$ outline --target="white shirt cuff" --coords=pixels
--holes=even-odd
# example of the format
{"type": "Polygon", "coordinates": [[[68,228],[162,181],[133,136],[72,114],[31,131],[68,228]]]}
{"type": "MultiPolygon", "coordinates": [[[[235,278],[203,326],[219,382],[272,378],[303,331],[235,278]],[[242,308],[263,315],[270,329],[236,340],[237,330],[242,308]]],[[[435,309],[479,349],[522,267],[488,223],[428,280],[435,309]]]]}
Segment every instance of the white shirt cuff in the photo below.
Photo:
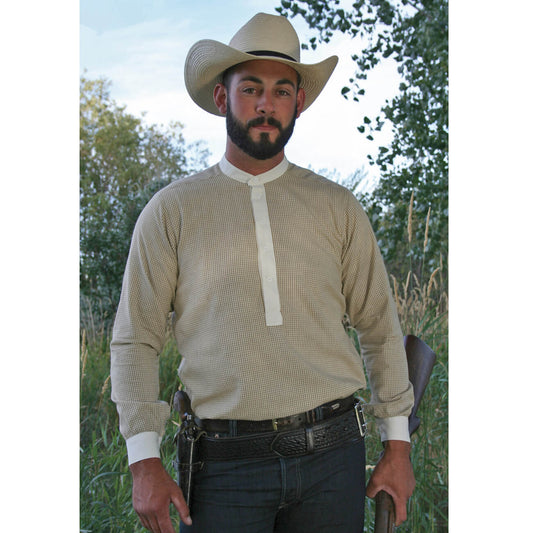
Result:
{"type": "Polygon", "coordinates": [[[398,440],[410,442],[409,428],[407,416],[394,416],[396,417],[382,418],[376,418],[376,422],[380,433],[382,442],[389,440],[398,440]]]}
{"type": "Polygon", "coordinates": [[[160,446],[162,439],[157,432],[141,432],[127,439],[126,443],[128,455],[128,461],[129,465],[142,460],[155,457],[160,458],[160,446]]]}

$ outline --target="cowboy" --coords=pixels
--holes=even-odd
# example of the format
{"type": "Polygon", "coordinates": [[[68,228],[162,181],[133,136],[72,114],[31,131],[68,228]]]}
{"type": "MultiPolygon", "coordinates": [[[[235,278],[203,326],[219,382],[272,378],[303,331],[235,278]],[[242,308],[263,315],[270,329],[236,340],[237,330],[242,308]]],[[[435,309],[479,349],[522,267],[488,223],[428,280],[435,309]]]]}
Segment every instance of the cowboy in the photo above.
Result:
{"type": "Polygon", "coordinates": [[[218,164],[194,176],[174,182],[156,194],[141,213],[134,232],[113,333],[111,360],[112,398],[116,402],[133,478],[133,505],[143,525],[152,532],[173,533],[169,512],[170,503],[180,512],[180,532],[363,532],[365,484],[364,420],[354,394],[366,386],[364,368],[366,364],[372,396],[365,410],[376,418],[385,450],[365,491],[371,497],[384,488],[394,497],[398,524],[406,519],[406,503],[414,487],[407,420],[413,401],[400,328],[385,268],[367,217],[353,195],[344,188],[287,160],[283,152],[298,118],[318,96],[336,66],[337,56],[312,65],[300,63],[300,45],[296,32],[286,18],[259,13],[243,26],[228,45],[205,39],[192,46],[185,63],[185,84],[192,99],[207,112],[227,118],[226,154],[218,164]],[[197,427],[201,468],[195,473],[190,506],[160,460],[159,447],[170,408],[158,398],[158,356],[164,344],[168,313],[181,357],[179,376],[189,396],[197,427]],[[358,333],[361,356],[345,331],[346,316],[358,333]]]}

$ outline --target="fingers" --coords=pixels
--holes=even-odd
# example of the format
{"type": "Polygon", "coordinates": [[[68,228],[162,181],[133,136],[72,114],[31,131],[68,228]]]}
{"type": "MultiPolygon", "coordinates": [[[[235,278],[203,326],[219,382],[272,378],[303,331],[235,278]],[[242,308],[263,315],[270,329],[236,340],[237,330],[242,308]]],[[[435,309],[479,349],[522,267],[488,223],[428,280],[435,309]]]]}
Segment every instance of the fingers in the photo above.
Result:
{"type": "Polygon", "coordinates": [[[155,506],[148,508],[138,507],[135,509],[141,522],[144,527],[153,533],[176,533],[171,521],[168,504],[172,503],[179,513],[181,521],[188,525],[192,525],[189,508],[186,504],[181,491],[177,485],[174,485],[175,489],[170,493],[170,501],[167,500],[167,503],[160,503],[155,506]]]}
{"type": "Polygon", "coordinates": [[[402,523],[407,519],[407,502],[403,499],[398,498],[393,496],[394,505],[395,511],[395,525],[398,526],[402,523]]]}
{"type": "Polygon", "coordinates": [[[142,514],[138,512],[137,513],[142,525],[148,530],[152,533],[176,533],[171,521],[170,515],[168,510],[160,512],[155,512],[148,514],[142,514]]]}
{"type": "Polygon", "coordinates": [[[388,441],[384,454],[376,466],[369,481],[366,491],[367,496],[371,498],[375,498],[379,491],[383,490],[389,494],[393,498],[395,513],[395,521],[396,525],[403,523],[407,518],[407,503],[415,488],[415,480],[410,459],[408,454],[409,448],[409,444],[402,441],[388,441]]]}
{"type": "Polygon", "coordinates": [[[366,488],[366,496],[370,498],[374,499],[377,494],[382,488],[378,486],[374,483],[373,478],[371,478],[366,488]]]}
{"type": "Polygon", "coordinates": [[[192,525],[192,520],[190,516],[190,511],[188,507],[185,502],[180,489],[178,495],[172,495],[172,502],[179,514],[181,521],[188,525],[192,525]]]}
{"type": "Polygon", "coordinates": [[[399,495],[397,491],[390,485],[386,483],[376,483],[371,477],[366,490],[366,495],[370,498],[375,499],[379,492],[382,491],[386,492],[392,499],[394,506],[395,525],[398,526],[407,519],[407,499],[399,495]]]}
{"type": "Polygon", "coordinates": [[[169,508],[172,503],[179,512],[181,520],[186,524],[191,525],[190,513],[183,497],[181,489],[166,471],[159,458],[151,458],[129,465],[133,475],[133,489],[132,494],[133,506],[143,526],[153,533],[175,533],[170,516],[169,508]]]}
{"type": "Polygon", "coordinates": [[[143,527],[151,531],[151,527],[149,521],[144,519],[144,516],[143,516],[137,512],[137,516],[138,516],[141,523],[143,527]]]}
{"type": "Polygon", "coordinates": [[[382,490],[388,494],[392,500],[394,507],[394,511],[395,525],[398,526],[402,523],[407,519],[407,500],[399,496],[391,487],[385,486],[374,492],[373,496],[368,497],[375,498],[378,492],[382,490]]]}

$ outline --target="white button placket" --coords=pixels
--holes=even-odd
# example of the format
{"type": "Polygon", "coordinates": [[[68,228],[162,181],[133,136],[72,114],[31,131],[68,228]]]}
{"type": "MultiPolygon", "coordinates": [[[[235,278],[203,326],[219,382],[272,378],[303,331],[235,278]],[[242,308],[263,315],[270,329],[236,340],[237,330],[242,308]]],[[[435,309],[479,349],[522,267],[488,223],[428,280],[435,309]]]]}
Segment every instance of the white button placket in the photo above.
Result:
{"type": "Polygon", "coordinates": [[[277,276],[276,263],[265,188],[265,184],[277,179],[287,171],[289,163],[285,157],[279,165],[266,172],[258,175],[249,174],[233,166],[224,156],[220,162],[220,168],[225,175],[242,183],[246,183],[250,188],[250,194],[255,227],[258,258],[258,264],[267,326],[278,326],[284,324],[281,312],[280,297],[277,276]]]}
{"type": "Polygon", "coordinates": [[[266,326],[276,326],[284,324],[281,313],[280,297],[277,278],[276,263],[265,188],[263,183],[259,183],[252,179],[248,183],[251,189],[251,200],[255,225],[258,254],[258,262],[264,302],[266,321],[266,326]]]}

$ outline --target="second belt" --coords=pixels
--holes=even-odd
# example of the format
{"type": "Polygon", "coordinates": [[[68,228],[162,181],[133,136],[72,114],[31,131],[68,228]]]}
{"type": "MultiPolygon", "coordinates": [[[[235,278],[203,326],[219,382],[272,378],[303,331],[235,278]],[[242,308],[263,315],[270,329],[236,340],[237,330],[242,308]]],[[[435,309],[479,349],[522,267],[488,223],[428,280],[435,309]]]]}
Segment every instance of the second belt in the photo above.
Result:
{"type": "Polygon", "coordinates": [[[311,425],[292,430],[245,435],[234,437],[220,437],[204,435],[199,441],[201,461],[235,460],[249,458],[288,457],[296,457],[322,451],[339,446],[348,442],[363,439],[365,432],[365,424],[360,404],[357,404],[354,408],[345,413],[333,418],[311,425]]]}

